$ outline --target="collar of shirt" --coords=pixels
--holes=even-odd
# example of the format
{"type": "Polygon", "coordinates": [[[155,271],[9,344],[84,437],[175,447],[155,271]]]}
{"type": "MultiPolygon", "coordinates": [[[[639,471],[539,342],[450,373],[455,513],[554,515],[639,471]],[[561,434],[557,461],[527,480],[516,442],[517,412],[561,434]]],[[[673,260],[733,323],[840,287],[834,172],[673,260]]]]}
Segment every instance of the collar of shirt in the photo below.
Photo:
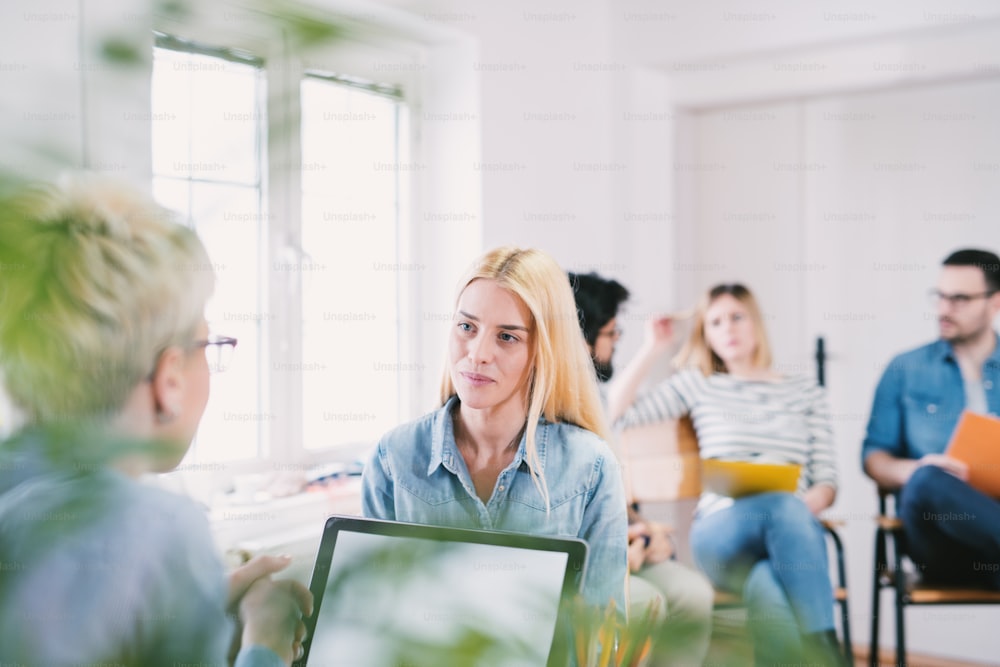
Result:
{"type": "MultiPolygon", "coordinates": [[[[432,446],[427,474],[431,475],[441,465],[454,474],[458,474],[455,459],[460,456],[455,439],[452,411],[459,403],[459,398],[454,394],[434,416],[432,446]]],[[[535,435],[535,443],[538,456],[538,467],[536,472],[540,475],[544,475],[548,429],[549,423],[540,418],[535,435]]],[[[530,469],[531,464],[526,455],[526,433],[523,433],[515,456],[508,469],[517,469],[522,463],[530,469]]]]}
{"type": "MultiPolygon", "coordinates": [[[[933,351],[934,356],[941,361],[956,361],[953,349],[951,343],[940,338],[935,344],[933,351]]],[[[990,356],[984,361],[984,367],[988,365],[993,365],[1000,368],[1000,335],[994,333],[994,349],[990,356]]]]}

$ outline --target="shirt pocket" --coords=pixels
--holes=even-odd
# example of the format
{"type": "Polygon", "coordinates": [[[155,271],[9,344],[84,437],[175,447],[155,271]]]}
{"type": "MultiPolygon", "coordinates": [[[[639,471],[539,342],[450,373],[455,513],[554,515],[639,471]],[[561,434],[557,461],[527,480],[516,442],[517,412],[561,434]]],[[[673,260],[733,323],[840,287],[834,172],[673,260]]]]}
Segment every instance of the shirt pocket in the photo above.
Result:
{"type": "Polygon", "coordinates": [[[910,394],[903,397],[905,438],[908,449],[907,454],[915,459],[925,454],[944,452],[961,410],[960,397],[939,393],[927,393],[910,394]]]}
{"type": "Polygon", "coordinates": [[[464,487],[459,478],[442,467],[437,469],[430,477],[422,479],[402,475],[397,478],[396,485],[402,492],[402,497],[398,493],[396,500],[404,504],[437,506],[441,506],[471,500],[469,493],[464,487]]]}
{"type": "Polygon", "coordinates": [[[582,528],[587,496],[585,488],[571,490],[559,488],[549,480],[550,506],[547,513],[543,496],[529,479],[526,484],[512,490],[506,501],[507,515],[503,523],[506,529],[545,535],[568,537],[578,537],[582,528]]]}

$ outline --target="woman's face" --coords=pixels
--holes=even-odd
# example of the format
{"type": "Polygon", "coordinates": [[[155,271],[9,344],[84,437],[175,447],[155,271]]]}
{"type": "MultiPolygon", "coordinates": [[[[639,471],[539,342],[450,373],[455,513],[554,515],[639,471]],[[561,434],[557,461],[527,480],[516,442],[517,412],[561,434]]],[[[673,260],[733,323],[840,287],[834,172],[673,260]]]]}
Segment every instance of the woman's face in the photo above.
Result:
{"type": "Polygon", "coordinates": [[[704,334],[709,347],[730,369],[734,363],[744,364],[752,361],[757,345],[754,323],[749,311],[738,299],[728,294],[723,294],[712,301],[705,313],[704,334]]]}
{"type": "Polygon", "coordinates": [[[533,336],[530,311],[520,299],[491,280],[477,279],[470,283],[461,294],[449,338],[449,365],[451,381],[464,407],[476,409],[494,409],[516,402],[519,408],[526,404],[528,381],[532,364],[533,336]]]}

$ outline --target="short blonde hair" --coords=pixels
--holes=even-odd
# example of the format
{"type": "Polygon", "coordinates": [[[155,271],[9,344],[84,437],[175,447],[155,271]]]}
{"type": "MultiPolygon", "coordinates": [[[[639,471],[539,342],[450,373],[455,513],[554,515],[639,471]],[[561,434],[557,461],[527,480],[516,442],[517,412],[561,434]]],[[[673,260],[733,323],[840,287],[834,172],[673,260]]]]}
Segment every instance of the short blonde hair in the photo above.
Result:
{"type": "MultiPolygon", "coordinates": [[[[476,279],[492,280],[522,301],[531,314],[533,331],[532,369],[529,377],[528,408],[525,434],[527,458],[534,476],[539,464],[535,435],[539,418],[543,416],[550,422],[567,422],[590,431],[607,441],[609,433],[600,399],[595,372],[581,331],[572,289],[565,273],[551,256],[540,250],[501,247],[486,253],[473,264],[460,282],[455,301],[456,305],[466,287],[476,279]]],[[[455,389],[446,363],[441,392],[442,405],[457,393],[455,389]]],[[[547,503],[548,495],[544,478],[534,477],[547,503]]]]}
{"type": "Polygon", "coordinates": [[[710,347],[705,336],[705,322],[706,312],[715,300],[724,295],[729,295],[738,300],[747,310],[753,323],[757,346],[754,353],[753,364],[760,368],[770,368],[772,364],[772,357],[767,335],[763,322],[763,318],[757,302],[750,290],[743,285],[738,283],[716,285],[706,292],[699,303],[689,338],[674,360],[676,367],[693,367],[698,369],[706,376],[716,373],[727,373],[728,371],[723,361],[710,347]]]}
{"type": "Polygon", "coordinates": [[[104,421],[118,414],[134,387],[151,373],[159,354],[170,345],[189,345],[203,316],[204,307],[214,287],[214,273],[203,245],[192,230],[176,222],[174,215],[131,187],[85,174],[54,185],[32,186],[0,203],[0,238],[4,238],[0,257],[0,363],[8,393],[30,423],[104,421]]]}

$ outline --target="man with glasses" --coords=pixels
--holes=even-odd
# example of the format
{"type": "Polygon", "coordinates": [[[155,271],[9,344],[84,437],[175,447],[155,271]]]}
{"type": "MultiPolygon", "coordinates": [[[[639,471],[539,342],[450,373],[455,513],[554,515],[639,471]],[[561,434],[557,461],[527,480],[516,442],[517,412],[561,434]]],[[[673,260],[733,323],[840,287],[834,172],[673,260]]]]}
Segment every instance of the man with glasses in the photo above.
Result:
{"type": "MultiPolygon", "coordinates": [[[[1000,502],[968,486],[968,465],[943,454],[963,409],[983,414],[1000,415],[1000,346],[993,324],[1000,312],[1000,258],[993,252],[975,249],[956,250],[944,260],[937,287],[929,294],[937,310],[940,338],[933,343],[899,355],[887,367],[877,387],[862,453],[864,471],[883,488],[898,491],[898,515],[903,520],[910,558],[923,570],[924,577],[938,582],[981,586],[1000,590],[1000,502]]],[[[986,446],[1000,447],[1000,443],[982,443],[986,446]]]]}
{"type": "MultiPolygon", "coordinates": [[[[629,510],[629,568],[632,575],[629,579],[630,614],[637,616],[645,612],[651,602],[661,600],[666,608],[666,618],[657,637],[650,665],[678,667],[701,665],[709,648],[714,591],[711,584],[700,572],[677,562],[674,543],[670,528],[662,524],[644,519],[630,505],[629,510]]],[[[613,373],[612,359],[621,331],[616,322],[618,309],[629,297],[629,291],[617,281],[606,279],[595,273],[583,274],[569,273],[582,330],[595,367],[603,402],[607,404],[605,389],[613,373]]]]}

